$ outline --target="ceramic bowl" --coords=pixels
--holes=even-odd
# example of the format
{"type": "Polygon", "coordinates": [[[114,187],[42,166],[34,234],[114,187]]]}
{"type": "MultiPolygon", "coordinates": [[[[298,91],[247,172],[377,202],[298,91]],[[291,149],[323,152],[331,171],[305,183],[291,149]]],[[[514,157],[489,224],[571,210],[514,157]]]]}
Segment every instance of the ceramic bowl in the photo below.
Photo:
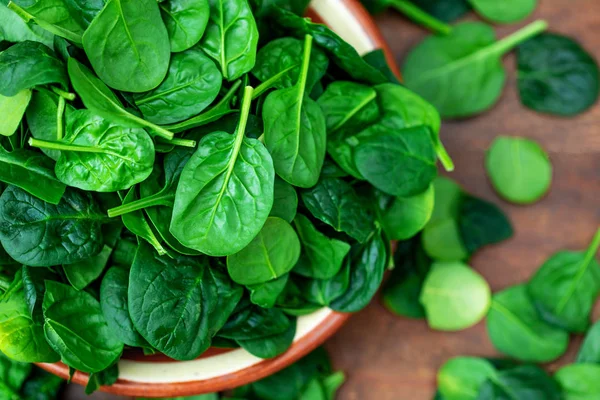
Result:
{"type": "MultiPolygon", "coordinates": [[[[246,384],[273,374],[301,358],[320,345],[337,331],[350,316],[324,308],[309,315],[298,318],[296,335],[292,344],[286,353],[276,358],[265,360],[256,357],[242,349],[227,350],[221,349],[210,349],[196,360],[190,361],[175,361],[162,355],[146,356],[140,353],[126,351],[119,363],[119,379],[114,385],[100,388],[101,391],[120,395],[146,397],[164,397],[185,396],[222,391],[246,384]]],[[[308,14],[313,21],[325,23],[362,54],[381,48],[385,51],[390,66],[397,72],[395,64],[388,48],[373,20],[357,0],[312,0],[308,14]]],[[[67,366],[59,362],[52,364],[37,364],[42,368],[63,378],[68,378],[69,371],[67,366]]],[[[77,384],[86,385],[88,378],[87,374],[77,372],[72,381],[77,384]]]]}

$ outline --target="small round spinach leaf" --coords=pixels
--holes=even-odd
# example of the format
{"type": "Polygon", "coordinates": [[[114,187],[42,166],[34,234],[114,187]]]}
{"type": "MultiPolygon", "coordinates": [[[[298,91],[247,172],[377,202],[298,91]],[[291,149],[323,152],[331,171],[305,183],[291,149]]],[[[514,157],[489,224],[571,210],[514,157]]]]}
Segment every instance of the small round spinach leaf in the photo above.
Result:
{"type": "Polygon", "coordinates": [[[432,329],[447,331],[455,331],[464,329],[474,325],[484,318],[489,309],[491,301],[491,293],[488,283],[475,271],[468,266],[459,262],[436,262],[432,266],[423,284],[420,300],[425,309],[428,324],[432,329]]]}
{"type": "Polygon", "coordinates": [[[288,222],[276,217],[269,217],[256,237],[245,247],[238,252],[227,257],[227,267],[229,274],[234,282],[245,285],[254,285],[267,282],[280,277],[289,272],[297,262],[300,255],[300,243],[298,236],[288,222]]]}
{"type": "Polygon", "coordinates": [[[525,106],[537,111],[564,116],[571,116],[583,112],[595,103],[600,91],[600,75],[598,64],[590,54],[571,38],[555,34],[546,33],[529,40],[520,45],[517,52],[518,84],[519,94],[521,101],[525,106]]]}
{"type": "Polygon", "coordinates": [[[171,50],[171,52],[175,53],[184,51],[192,47],[199,42],[203,35],[207,25],[210,11],[208,1],[206,0],[166,0],[159,3],[162,19],[168,32],[171,50]]]}
{"type": "Polygon", "coordinates": [[[106,85],[118,90],[132,92],[144,92],[153,89],[159,85],[166,75],[169,64],[170,54],[169,36],[161,17],[158,4],[155,0],[108,0],[101,12],[96,16],[83,35],[83,47],[94,70],[106,85]]]}
{"type": "Polygon", "coordinates": [[[561,399],[566,400],[591,400],[600,398],[600,365],[586,364],[572,364],[563,367],[556,372],[555,379],[558,383],[562,391],[562,395],[561,399]]]}
{"type": "Polygon", "coordinates": [[[497,372],[493,365],[485,359],[473,357],[456,357],[447,361],[439,370],[437,374],[438,390],[445,400],[477,400],[479,391],[483,383],[488,379],[497,377],[497,372]]]}
{"type": "Polygon", "coordinates": [[[423,192],[412,196],[392,198],[388,204],[384,204],[380,209],[381,224],[388,237],[392,240],[407,240],[414,236],[423,229],[428,222],[432,214],[434,206],[434,186],[431,185],[423,192]]]}
{"type": "Polygon", "coordinates": [[[546,194],[550,187],[552,179],[552,166],[548,156],[541,146],[532,140],[516,137],[499,136],[494,141],[486,153],[485,165],[487,173],[497,193],[509,201],[520,204],[529,204],[538,200],[546,194]]]}
{"type": "Polygon", "coordinates": [[[494,294],[491,308],[487,317],[487,328],[490,339],[495,348],[502,353],[520,360],[534,362],[549,362],[561,356],[566,350],[570,338],[567,332],[548,324],[540,318],[536,309],[528,296],[526,285],[517,285],[494,294]]]}
{"type": "Polygon", "coordinates": [[[80,192],[73,189],[67,189],[58,205],[46,203],[11,185],[0,195],[0,241],[10,256],[19,262],[31,266],[51,266],[76,262],[90,257],[98,253],[102,247],[102,238],[101,225],[106,219],[89,193],[80,192]]]}
{"type": "Polygon", "coordinates": [[[51,347],[60,355],[62,362],[73,368],[83,372],[92,373],[101,371],[112,365],[121,355],[124,345],[110,330],[102,314],[99,302],[90,294],[84,291],[80,291],[55,281],[46,281],[46,290],[43,302],[43,308],[45,321],[44,330],[46,338],[51,347]]]}

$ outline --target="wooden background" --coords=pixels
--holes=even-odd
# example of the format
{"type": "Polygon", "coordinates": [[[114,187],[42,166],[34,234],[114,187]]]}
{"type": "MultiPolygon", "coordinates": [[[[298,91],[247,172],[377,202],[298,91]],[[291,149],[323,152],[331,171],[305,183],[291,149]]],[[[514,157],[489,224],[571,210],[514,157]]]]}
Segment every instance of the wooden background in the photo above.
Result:
{"type": "MultiPolygon", "coordinates": [[[[600,109],[599,105],[571,120],[538,114],[521,106],[516,90],[514,53],[504,59],[508,72],[507,86],[498,104],[490,111],[471,119],[445,122],[442,127],[442,139],[456,164],[456,171],[451,174],[467,191],[498,204],[510,217],[515,229],[515,237],[499,245],[484,249],[474,256],[471,263],[489,282],[493,291],[527,280],[546,258],[558,249],[583,249],[600,224],[600,109]],[[532,206],[513,206],[499,199],[487,181],[483,166],[484,152],[497,135],[519,135],[535,139],[549,152],[554,169],[554,178],[551,190],[547,197],[532,206]]],[[[354,316],[326,346],[332,356],[335,367],[346,371],[347,381],[339,395],[338,400],[429,400],[435,391],[435,376],[438,368],[449,357],[460,355],[496,355],[487,337],[484,323],[459,333],[443,333],[430,331],[425,322],[398,318],[387,312],[377,299],[366,309],[354,316]]],[[[502,37],[534,19],[547,19],[552,31],[575,37],[596,59],[600,59],[600,2],[596,0],[541,0],[538,9],[528,21],[515,25],[497,27],[498,36],[502,37]]],[[[394,11],[377,17],[377,21],[400,66],[405,54],[427,34],[394,11]]],[[[69,399],[86,399],[79,388],[71,387],[67,395],[69,399]]],[[[576,338],[563,362],[576,351],[579,342],[576,338]]],[[[120,399],[106,394],[95,394],[92,399],[120,399]]]]}

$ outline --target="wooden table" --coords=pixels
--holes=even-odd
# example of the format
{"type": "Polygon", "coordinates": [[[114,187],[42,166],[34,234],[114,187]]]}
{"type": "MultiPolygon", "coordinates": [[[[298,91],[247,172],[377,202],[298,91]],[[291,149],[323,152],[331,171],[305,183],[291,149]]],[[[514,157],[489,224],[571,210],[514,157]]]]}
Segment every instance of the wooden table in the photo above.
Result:
{"type": "MultiPolygon", "coordinates": [[[[526,280],[548,256],[559,249],[583,249],[600,224],[600,110],[599,106],[571,120],[537,114],[520,105],[516,90],[514,53],[504,58],[508,76],[506,89],[499,103],[489,112],[467,120],[444,122],[441,136],[455,162],[456,170],[451,174],[467,191],[498,204],[509,215],[515,230],[515,236],[507,242],[479,251],[470,264],[490,282],[493,292],[526,280]],[[549,152],[554,168],[554,178],[551,191],[546,198],[532,206],[514,206],[500,200],[488,183],[483,168],[484,152],[497,135],[520,135],[535,139],[549,152]]],[[[496,354],[488,339],[484,323],[456,334],[430,331],[425,322],[399,318],[389,314],[377,300],[366,309],[351,318],[348,323],[326,346],[332,356],[335,367],[345,371],[348,379],[340,393],[338,400],[429,400],[434,393],[437,368],[448,358],[459,355],[476,355],[487,356],[496,354]]],[[[531,20],[541,18],[548,20],[551,30],[577,38],[584,47],[600,60],[600,3],[596,0],[540,0],[540,5],[531,20]]],[[[400,65],[406,52],[425,36],[426,32],[392,11],[376,18],[400,65]]],[[[81,390],[73,386],[68,397],[72,399],[86,399],[81,390]]],[[[517,25],[497,27],[499,37],[514,31],[517,25]]],[[[96,394],[91,399],[118,399],[104,394],[96,394]]],[[[570,351],[571,357],[579,342],[575,340],[570,351]]]]}

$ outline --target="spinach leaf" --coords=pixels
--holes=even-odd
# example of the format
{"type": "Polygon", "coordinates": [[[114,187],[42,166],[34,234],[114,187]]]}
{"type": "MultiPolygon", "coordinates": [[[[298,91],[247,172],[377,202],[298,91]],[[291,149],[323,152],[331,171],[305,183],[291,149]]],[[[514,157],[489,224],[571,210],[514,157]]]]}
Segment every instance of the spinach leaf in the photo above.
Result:
{"type": "Polygon", "coordinates": [[[243,288],[232,281],[228,275],[225,266],[218,262],[218,267],[212,266],[207,269],[213,280],[212,284],[216,289],[217,294],[216,301],[216,305],[210,315],[209,331],[211,336],[215,336],[220,329],[224,326],[229,318],[233,313],[240,302],[244,293],[243,288]]]}
{"type": "Polygon", "coordinates": [[[298,236],[288,222],[276,217],[269,217],[256,237],[245,247],[238,252],[227,257],[227,269],[232,280],[238,284],[249,285],[255,285],[276,279],[287,273],[294,267],[300,256],[300,243],[298,236]]]}
{"type": "MultiPolygon", "coordinates": [[[[351,127],[360,126],[366,126],[377,119],[379,116],[379,108],[376,101],[377,93],[373,87],[353,82],[345,81],[335,81],[328,85],[323,94],[318,98],[317,102],[321,108],[325,117],[327,130],[330,136],[336,131],[346,125],[351,127]]],[[[331,156],[337,161],[335,153],[331,156]]]]}
{"type": "Polygon", "coordinates": [[[552,167],[548,155],[540,145],[533,141],[526,138],[499,136],[494,141],[486,154],[485,165],[488,176],[497,193],[509,201],[520,204],[530,204],[542,198],[550,188],[552,177],[552,167]]]}
{"type": "Polygon", "coordinates": [[[412,0],[412,2],[429,14],[445,22],[449,22],[459,18],[471,10],[467,0],[412,0]]]}
{"type": "Polygon", "coordinates": [[[250,299],[252,303],[264,308],[273,308],[279,296],[284,290],[289,278],[289,274],[287,273],[273,280],[253,285],[248,286],[250,293],[250,299]]]}
{"type": "Polygon", "coordinates": [[[77,290],[83,290],[100,276],[104,270],[108,262],[112,252],[112,248],[106,245],[104,245],[101,251],[96,255],[85,260],[63,266],[63,270],[69,283],[77,290]]]}
{"type": "Polygon", "coordinates": [[[420,95],[433,104],[444,118],[467,117],[484,111],[491,107],[499,98],[507,76],[501,62],[501,57],[518,44],[544,31],[548,25],[543,21],[537,21],[496,43],[494,31],[490,26],[477,22],[465,22],[454,27],[451,34],[447,36],[432,36],[427,38],[408,54],[402,72],[407,87],[420,95]]]}
{"type": "Polygon", "coordinates": [[[344,294],[348,289],[350,281],[350,276],[351,260],[347,257],[344,264],[336,275],[328,279],[297,279],[298,287],[300,288],[302,295],[308,302],[322,306],[329,307],[331,303],[344,294]]]}
{"type": "Polygon", "coordinates": [[[23,266],[21,270],[25,300],[31,317],[35,323],[42,325],[44,321],[43,314],[42,305],[45,288],[45,280],[57,280],[57,275],[49,268],[40,269],[32,267],[23,266]]]}
{"type": "Polygon", "coordinates": [[[363,60],[356,50],[328,27],[322,24],[314,23],[291,12],[277,6],[272,6],[269,10],[269,17],[277,25],[285,31],[290,33],[297,38],[302,38],[306,35],[312,36],[316,44],[324,50],[335,64],[351,76],[353,79],[374,84],[386,82],[386,77],[378,70],[363,60]]]}
{"type": "Polygon", "coordinates": [[[377,69],[385,75],[389,82],[397,84],[400,84],[400,80],[398,78],[399,71],[395,67],[393,71],[391,67],[390,68],[389,60],[386,54],[383,49],[379,48],[371,51],[363,55],[362,58],[369,64],[377,69]]]}
{"type": "Polygon", "coordinates": [[[430,137],[429,129],[424,127],[409,128],[398,131],[388,131],[376,125],[369,129],[368,137],[357,146],[354,157],[356,167],[360,174],[375,187],[389,194],[397,196],[410,196],[420,193],[427,189],[437,174],[436,161],[436,155],[430,137]]]}
{"type": "MultiPolygon", "coordinates": [[[[61,132],[64,125],[64,120],[70,116],[74,109],[70,104],[66,103],[63,116],[59,117],[59,103],[62,103],[59,96],[46,89],[38,88],[33,93],[32,97],[26,112],[26,121],[33,137],[42,140],[53,141],[58,139],[59,125],[61,132]]],[[[57,160],[60,155],[60,151],[48,149],[41,149],[43,153],[52,159],[57,160]]]]}
{"type": "Polygon", "coordinates": [[[112,385],[117,382],[119,374],[118,364],[116,363],[103,370],[95,373],[91,373],[85,388],[85,392],[88,396],[100,388],[100,386],[108,386],[112,385]]]}
{"type": "Polygon", "coordinates": [[[125,127],[146,128],[150,128],[155,134],[170,140],[173,138],[173,133],[167,130],[133,115],[124,108],[120,101],[109,88],[86,67],[71,57],[68,62],[68,69],[69,77],[74,88],[81,98],[85,106],[91,111],[113,122],[120,124],[125,127]]]}
{"type": "Polygon", "coordinates": [[[486,320],[488,334],[492,343],[497,350],[505,354],[520,360],[535,362],[547,362],[556,359],[565,352],[568,344],[569,337],[567,332],[548,324],[540,318],[536,309],[527,295],[527,289],[525,285],[517,285],[494,294],[491,307],[486,320]]]}
{"type": "Polygon", "coordinates": [[[103,8],[105,5],[105,0],[63,0],[69,10],[71,15],[82,27],[87,28],[92,21],[103,8]]]}
{"type": "Polygon", "coordinates": [[[77,110],[70,114],[66,129],[67,134],[64,139],[56,142],[30,138],[28,143],[34,147],[58,150],[62,152],[57,161],[55,169],[58,179],[70,186],[90,191],[109,192],[125,190],[147,178],[151,174],[154,161],[154,146],[152,140],[142,128],[125,128],[110,122],[99,116],[87,110],[77,110]]]}
{"type": "Polygon", "coordinates": [[[105,274],[100,287],[100,303],[103,314],[108,326],[114,335],[121,341],[127,345],[141,347],[149,347],[148,344],[136,330],[131,319],[129,312],[128,299],[129,273],[125,268],[117,267],[111,267],[105,274]]]}
{"type": "Polygon", "coordinates": [[[537,4],[537,0],[506,0],[500,3],[494,0],[468,0],[476,12],[484,18],[494,22],[503,23],[514,23],[524,19],[530,15],[534,10],[537,4]]]}
{"type": "Polygon", "coordinates": [[[600,229],[595,235],[588,249],[584,252],[561,251],[553,255],[543,264],[530,281],[527,287],[530,298],[541,316],[546,322],[571,332],[585,332],[589,327],[592,308],[600,292],[600,265],[596,259],[596,254],[600,245],[600,229]]]}
{"type": "Polygon", "coordinates": [[[491,291],[489,286],[482,276],[465,264],[458,262],[436,262],[431,265],[431,270],[424,281],[420,297],[420,301],[425,308],[428,325],[433,329],[445,331],[455,331],[465,329],[474,325],[484,318],[490,308],[491,300],[491,291]]]}
{"type": "Polygon", "coordinates": [[[476,400],[480,389],[484,382],[489,379],[493,380],[497,377],[497,372],[493,365],[488,361],[484,359],[475,357],[456,357],[447,361],[439,370],[437,374],[437,380],[440,394],[447,400],[476,400]]]}
{"type": "Polygon", "coordinates": [[[251,340],[284,333],[289,330],[293,323],[281,310],[274,308],[267,309],[253,306],[246,302],[235,312],[219,332],[219,336],[224,338],[231,339],[238,341],[251,340]]]}
{"type": "Polygon", "coordinates": [[[31,90],[26,89],[19,92],[15,95],[11,97],[8,97],[0,95],[0,111],[2,111],[4,118],[0,123],[0,136],[12,136],[17,130],[25,113],[25,111],[31,99],[31,90]]]}
{"type": "Polygon", "coordinates": [[[261,142],[244,136],[252,95],[252,88],[247,87],[245,91],[239,125],[233,135],[223,132],[215,132],[203,137],[196,151],[183,169],[176,193],[172,220],[170,229],[172,234],[185,246],[209,255],[220,256],[234,254],[247,246],[258,233],[267,218],[273,203],[274,172],[271,157],[261,142]]]}
{"type": "Polygon", "coordinates": [[[394,268],[383,289],[383,304],[390,311],[398,315],[413,318],[426,318],[425,310],[419,299],[421,294],[423,283],[431,267],[432,261],[427,255],[423,248],[419,237],[416,237],[411,240],[398,242],[396,250],[394,254],[394,268]]]}
{"type": "Polygon", "coordinates": [[[51,347],[60,355],[62,362],[73,368],[85,372],[92,373],[102,371],[114,363],[120,356],[123,350],[123,344],[110,330],[102,314],[99,302],[90,294],[84,291],[78,291],[66,285],[53,281],[47,281],[43,305],[45,321],[44,330],[46,338],[51,347]]]}
{"type": "Polygon", "coordinates": [[[387,7],[391,7],[400,12],[413,21],[435,33],[446,35],[450,33],[452,29],[450,26],[443,22],[438,20],[408,0],[362,0],[363,5],[372,13],[378,13],[382,11],[387,7]]]}
{"type": "Polygon", "coordinates": [[[83,46],[87,56],[94,70],[106,85],[118,90],[132,92],[143,92],[153,89],[159,85],[166,75],[169,64],[170,52],[169,36],[161,18],[158,3],[153,0],[108,0],[101,12],[96,16],[83,35],[83,46]]]}
{"type": "Polygon", "coordinates": [[[288,329],[281,333],[249,340],[238,340],[237,343],[248,352],[257,357],[264,358],[272,358],[282,354],[291,346],[296,333],[296,320],[292,319],[288,329]]]}
{"type": "Polygon", "coordinates": [[[434,187],[432,183],[424,192],[408,197],[398,197],[392,198],[381,193],[379,194],[378,201],[379,220],[383,229],[388,237],[393,240],[404,240],[409,239],[417,234],[425,227],[431,217],[434,207],[434,187]]]}
{"type": "Polygon", "coordinates": [[[60,85],[62,89],[67,90],[69,86],[67,76],[64,65],[48,47],[39,42],[25,41],[13,45],[0,53],[0,95],[11,97],[16,95],[23,90],[46,84],[56,84],[60,85]]]}
{"type": "MultiPolygon", "coordinates": [[[[264,85],[268,85],[279,89],[283,89],[291,87],[295,85],[299,78],[303,64],[303,42],[295,38],[287,37],[283,37],[269,42],[257,52],[256,64],[252,70],[252,74],[258,78],[264,85]]],[[[321,80],[326,73],[329,61],[323,52],[317,48],[313,48],[310,55],[310,60],[308,68],[306,80],[306,92],[310,92],[317,82],[321,80]]]]}
{"type": "Polygon", "coordinates": [[[184,51],[192,47],[199,42],[203,35],[207,25],[210,11],[208,1],[206,0],[167,0],[159,3],[161,15],[169,36],[171,52],[175,53],[184,51]]]}
{"type": "Polygon", "coordinates": [[[22,149],[18,149],[9,153],[0,146],[0,181],[16,186],[26,191],[36,197],[51,204],[58,204],[62,197],[66,189],[66,185],[58,180],[53,172],[54,166],[52,161],[38,153],[22,149]]]}
{"type": "Polygon", "coordinates": [[[293,272],[306,277],[321,279],[328,279],[334,277],[341,269],[344,259],[350,250],[351,246],[345,242],[333,238],[329,238],[317,230],[307,217],[298,214],[294,220],[294,224],[302,245],[302,251],[299,259],[294,268],[293,272]]]}
{"type": "Polygon", "coordinates": [[[56,362],[59,358],[45,340],[42,321],[32,318],[26,299],[26,293],[22,278],[21,271],[18,270],[12,283],[0,300],[0,358],[3,354],[14,360],[22,362],[56,362]]]}
{"type": "Polygon", "coordinates": [[[210,16],[208,25],[200,43],[201,48],[220,65],[223,77],[230,81],[237,79],[252,69],[255,63],[258,40],[258,32],[257,25],[247,0],[209,0],[210,8],[210,16]],[[229,10],[236,10],[230,13],[229,10]]]}
{"type": "MultiPolygon", "coordinates": [[[[159,255],[167,254],[167,250],[162,245],[160,241],[157,237],[154,231],[148,222],[143,212],[138,210],[127,213],[121,216],[124,226],[134,234],[143,239],[152,245],[159,255]]],[[[125,206],[136,201],[138,198],[135,188],[131,188],[123,200],[123,206],[125,206]]]]}
{"type": "Polygon", "coordinates": [[[134,95],[133,97],[136,105],[142,113],[145,119],[155,124],[170,124],[187,119],[199,113],[212,103],[220,92],[222,79],[221,74],[211,59],[206,56],[202,50],[195,48],[174,55],[173,54],[165,80],[156,88],[151,91],[134,95]]]}
{"type": "Polygon", "coordinates": [[[351,250],[349,257],[351,258],[350,277],[348,288],[344,294],[334,300],[330,305],[332,309],[342,312],[355,312],[360,310],[367,306],[379,287],[383,278],[383,274],[387,266],[389,251],[388,244],[378,232],[374,232],[365,244],[356,244],[351,250]]]}
{"type": "Polygon", "coordinates": [[[571,38],[555,34],[545,33],[525,42],[518,47],[517,56],[517,64],[518,72],[517,79],[520,99],[523,105],[536,111],[564,116],[570,116],[583,112],[596,102],[600,89],[600,82],[598,64],[590,54],[571,38]]]}
{"type": "Polygon", "coordinates": [[[558,370],[555,375],[555,379],[560,387],[562,392],[561,399],[568,400],[591,400],[600,397],[600,365],[576,364],[572,364],[563,367],[558,370]]]}
{"type": "Polygon", "coordinates": [[[557,384],[545,371],[538,367],[533,365],[525,365],[509,369],[505,371],[499,371],[495,379],[487,380],[483,385],[477,398],[479,400],[525,399],[532,400],[557,400],[562,399],[560,389],[557,384]]]}
{"type": "Polygon", "coordinates": [[[19,399],[20,397],[18,393],[21,387],[26,380],[28,375],[32,369],[32,365],[15,361],[7,357],[0,353],[0,395],[7,399],[19,399]]]}
{"type": "Polygon", "coordinates": [[[170,357],[180,360],[190,360],[195,358],[209,347],[211,339],[210,330],[211,316],[217,304],[217,290],[211,275],[208,271],[209,267],[206,259],[181,256],[158,256],[151,247],[142,242],[138,248],[130,273],[128,295],[129,312],[135,328],[152,346],[170,357]]]}
{"type": "Polygon", "coordinates": [[[424,229],[421,237],[423,247],[428,256],[436,260],[443,261],[458,261],[467,259],[470,254],[466,248],[460,232],[457,220],[452,218],[445,218],[436,220],[427,224],[424,229]]]}
{"type": "Polygon", "coordinates": [[[343,232],[354,238],[360,242],[366,242],[369,236],[375,229],[373,217],[363,205],[359,199],[351,185],[340,179],[327,178],[322,180],[315,186],[311,189],[302,192],[301,195],[304,204],[313,216],[329,225],[339,232],[343,232]]]}
{"type": "Polygon", "coordinates": [[[484,246],[497,243],[507,239],[512,236],[513,230],[510,222],[500,208],[493,204],[486,201],[469,195],[465,195],[460,203],[458,223],[461,237],[465,247],[469,253],[473,253],[484,246]]]}
{"type": "Polygon", "coordinates": [[[13,43],[27,41],[27,40],[41,42],[51,48],[52,43],[52,34],[35,25],[30,25],[16,13],[8,8],[5,4],[0,2],[0,42],[4,41],[13,43]]]}
{"type": "Polygon", "coordinates": [[[275,169],[278,175],[286,181],[295,186],[306,188],[314,186],[318,180],[325,156],[326,146],[326,129],[324,117],[319,106],[306,93],[312,41],[312,37],[307,35],[304,43],[303,62],[299,75],[298,82],[293,86],[275,91],[268,95],[263,106],[263,118],[265,130],[264,137],[266,146],[272,156],[275,169]]]}
{"type": "Polygon", "coordinates": [[[97,205],[89,193],[84,193],[70,189],[66,190],[60,202],[56,205],[46,203],[11,185],[0,195],[0,241],[10,256],[21,263],[32,266],[51,266],[76,262],[97,254],[102,248],[101,224],[105,222],[105,217],[100,211],[97,205]]]}
{"type": "Polygon", "coordinates": [[[296,191],[293,186],[276,176],[274,183],[274,199],[273,206],[270,213],[270,216],[279,217],[290,223],[293,221],[296,215],[298,204],[298,197],[296,191]]]}
{"type": "Polygon", "coordinates": [[[13,2],[8,2],[8,7],[14,11],[27,21],[32,20],[43,29],[55,35],[62,37],[80,45],[85,28],[80,23],[80,19],[75,17],[75,13],[70,10],[68,6],[69,1],[61,0],[44,0],[42,1],[24,2],[19,0],[18,5],[13,2]]]}
{"type": "Polygon", "coordinates": [[[582,343],[580,348],[577,354],[576,361],[578,363],[587,363],[600,364],[600,322],[596,321],[592,326],[587,332],[582,343]]]}

